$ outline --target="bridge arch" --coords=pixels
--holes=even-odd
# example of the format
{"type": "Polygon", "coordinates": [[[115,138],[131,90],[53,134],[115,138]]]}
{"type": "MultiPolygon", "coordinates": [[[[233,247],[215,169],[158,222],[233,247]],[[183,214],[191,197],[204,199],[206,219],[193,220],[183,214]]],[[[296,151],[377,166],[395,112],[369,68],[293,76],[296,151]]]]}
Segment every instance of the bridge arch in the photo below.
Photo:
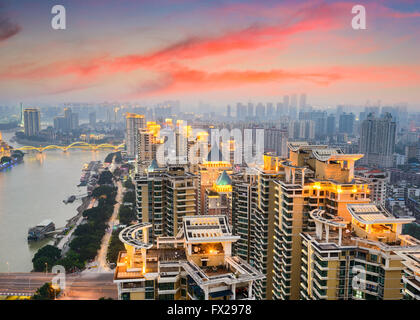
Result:
{"type": "Polygon", "coordinates": [[[100,145],[90,144],[85,142],[79,141],[71,143],[71,144],[66,146],[50,145],[40,147],[30,146],[25,146],[18,148],[17,148],[13,150],[28,151],[37,151],[41,153],[46,150],[60,149],[61,150],[66,151],[69,149],[82,149],[87,150],[110,149],[114,149],[115,151],[119,150],[123,148],[125,144],[115,145],[104,143],[106,144],[98,144],[100,145]]]}

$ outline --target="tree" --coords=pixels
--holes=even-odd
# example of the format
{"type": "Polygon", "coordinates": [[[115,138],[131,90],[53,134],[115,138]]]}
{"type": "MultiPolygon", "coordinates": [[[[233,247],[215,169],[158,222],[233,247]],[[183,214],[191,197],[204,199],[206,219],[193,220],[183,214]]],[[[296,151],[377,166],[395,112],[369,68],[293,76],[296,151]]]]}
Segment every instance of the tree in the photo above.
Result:
{"type": "Polygon", "coordinates": [[[112,173],[108,170],[104,170],[100,175],[98,182],[99,185],[103,185],[107,184],[108,185],[112,185],[113,183],[113,177],[112,173]]]}
{"type": "Polygon", "coordinates": [[[34,271],[38,272],[42,272],[46,270],[51,270],[51,269],[61,257],[61,250],[51,245],[46,245],[37,251],[32,260],[34,269],[34,271]]]}
{"type": "Polygon", "coordinates": [[[57,290],[52,287],[51,283],[46,283],[38,289],[37,290],[33,296],[32,299],[37,300],[54,300],[57,295],[58,295],[60,291],[58,288],[57,290]]]}
{"type": "Polygon", "coordinates": [[[92,196],[98,199],[103,196],[103,197],[107,198],[111,198],[113,194],[114,190],[114,188],[110,186],[106,186],[104,185],[96,188],[92,191],[92,196]]]}
{"type": "Polygon", "coordinates": [[[120,177],[122,173],[122,170],[120,168],[116,168],[113,173],[114,177],[120,177]]]}
{"type": "Polygon", "coordinates": [[[135,189],[135,185],[133,184],[131,179],[127,179],[124,183],[124,187],[127,189],[135,190],[133,189],[135,189]]]}
{"type": "Polygon", "coordinates": [[[135,211],[131,208],[127,206],[121,206],[119,212],[119,220],[121,224],[129,225],[131,222],[137,220],[137,217],[135,211]]]}
{"type": "Polygon", "coordinates": [[[3,156],[0,161],[0,163],[12,162],[10,161],[13,159],[7,156],[3,156]]]}
{"type": "Polygon", "coordinates": [[[57,262],[58,265],[62,265],[66,270],[68,272],[75,271],[76,269],[79,270],[83,269],[85,265],[83,261],[81,261],[80,255],[76,252],[72,250],[69,250],[64,258],[58,261],[57,262]]]}
{"type": "Polygon", "coordinates": [[[125,250],[124,244],[120,241],[119,236],[119,231],[115,230],[112,234],[110,242],[108,247],[107,258],[107,259],[109,263],[113,263],[117,262],[119,252],[125,250]]]}
{"type": "Polygon", "coordinates": [[[123,202],[134,203],[135,203],[135,192],[131,191],[129,191],[125,193],[123,200],[123,202]]]}

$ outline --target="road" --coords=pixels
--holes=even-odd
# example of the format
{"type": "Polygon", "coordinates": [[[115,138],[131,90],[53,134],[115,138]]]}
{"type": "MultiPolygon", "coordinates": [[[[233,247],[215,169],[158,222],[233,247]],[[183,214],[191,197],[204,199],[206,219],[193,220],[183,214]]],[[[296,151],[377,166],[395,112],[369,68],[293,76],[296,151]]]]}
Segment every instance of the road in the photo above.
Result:
{"type": "Polygon", "coordinates": [[[113,273],[82,273],[75,276],[71,276],[66,278],[66,289],[62,293],[58,299],[59,300],[97,300],[102,297],[116,299],[118,298],[118,292],[116,284],[113,283],[113,273]]]}
{"type": "MultiPolygon", "coordinates": [[[[96,300],[102,297],[117,299],[118,294],[117,287],[113,282],[113,273],[82,273],[78,274],[70,274],[66,275],[65,283],[66,287],[58,298],[58,300],[96,300]]],[[[35,273],[0,273],[0,295],[33,295],[38,288],[42,286],[46,282],[51,282],[55,274],[35,273]]]]}
{"type": "Polygon", "coordinates": [[[95,262],[97,264],[97,268],[93,269],[89,269],[95,272],[100,272],[98,273],[107,272],[111,272],[107,262],[107,255],[109,242],[112,234],[112,230],[116,219],[118,215],[119,209],[123,199],[123,187],[121,181],[117,182],[118,189],[116,199],[117,203],[115,204],[113,213],[111,217],[108,222],[108,229],[105,234],[103,238],[101,243],[101,247],[98,252],[95,262]]]}
{"type": "Polygon", "coordinates": [[[0,295],[33,295],[38,288],[42,286],[46,282],[50,282],[55,275],[56,274],[36,273],[0,273],[0,295]]]}

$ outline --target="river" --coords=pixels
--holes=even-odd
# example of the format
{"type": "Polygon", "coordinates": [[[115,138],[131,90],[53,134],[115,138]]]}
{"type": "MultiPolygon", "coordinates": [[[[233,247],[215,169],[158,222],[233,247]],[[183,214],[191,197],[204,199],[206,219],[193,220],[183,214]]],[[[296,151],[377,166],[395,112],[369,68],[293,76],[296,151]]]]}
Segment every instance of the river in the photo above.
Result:
{"type": "MultiPolygon", "coordinates": [[[[28,244],[27,239],[27,233],[29,228],[34,226],[46,219],[51,219],[55,224],[57,228],[63,227],[69,219],[78,213],[76,209],[81,203],[80,199],[71,204],[64,204],[63,200],[72,195],[86,194],[86,187],[77,187],[80,181],[81,171],[83,164],[90,161],[98,160],[103,161],[109,151],[96,151],[70,150],[65,153],[59,150],[48,150],[41,154],[34,152],[30,152],[25,155],[23,163],[18,164],[0,173],[0,272],[28,272],[32,270],[32,257],[40,247],[50,242],[49,240],[28,244]]],[[[18,148],[18,144],[9,142],[15,132],[3,132],[3,139],[13,146],[18,148]]]]}

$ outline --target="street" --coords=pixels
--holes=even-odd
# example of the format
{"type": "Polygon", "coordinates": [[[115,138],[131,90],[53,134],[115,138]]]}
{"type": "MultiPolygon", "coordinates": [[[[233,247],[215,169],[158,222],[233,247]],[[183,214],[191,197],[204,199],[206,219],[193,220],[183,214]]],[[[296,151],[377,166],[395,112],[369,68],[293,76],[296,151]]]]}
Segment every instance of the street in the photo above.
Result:
{"type": "MultiPolygon", "coordinates": [[[[113,273],[107,272],[109,273],[84,273],[67,275],[65,280],[66,288],[57,299],[60,300],[96,300],[102,297],[117,299],[117,288],[113,281],[113,273]]],[[[55,274],[35,273],[0,273],[0,295],[33,295],[38,288],[42,286],[46,282],[51,282],[55,274]]]]}
{"type": "Polygon", "coordinates": [[[94,269],[90,269],[96,272],[109,272],[110,270],[108,266],[107,259],[108,246],[112,233],[113,226],[116,219],[118,215],[119,210],[123,197],[123,187],[121,181],[117,182],[118,189],[116,199],[117,203],[115,204],[113,213],[108,223],[108,229],[105,234],[102,240],[101,247],[95,260],[98,267],[94,269]]]}

